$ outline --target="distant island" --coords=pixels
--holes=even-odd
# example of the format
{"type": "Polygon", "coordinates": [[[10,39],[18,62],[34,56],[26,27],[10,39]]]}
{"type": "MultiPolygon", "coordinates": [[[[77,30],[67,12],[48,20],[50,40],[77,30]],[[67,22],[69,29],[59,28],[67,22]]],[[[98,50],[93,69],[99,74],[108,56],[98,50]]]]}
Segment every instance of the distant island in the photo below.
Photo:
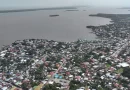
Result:
{"type": "Polygon", "coordinates": [[[5,13],[18,12],[22,12],[33,11],[42,10],[44,9],[20,9],[18,10],[0,10],[0,13],[5,13]]]}
{"type": "Polygon", "coordinates": [[[68,11],[80,11],[78,10],[65,10],[68,11]]]}
{"type": "Polygon", "coordinates": [[[51,17],[56,17],[60,15],[58,15],[48,15],[51,17]]]}
{"type": "Polygon", "coordinates": [[[42,8],[30,9],[20,9],[8,10],[0,10],[0,13],[5,13],[18,12],[24,12],[33,11],[46,10],[55,10],[68,9],[78,9],[75,7],[57,7],[53,8],[42,8]]]}
{"type": "Polygon", "coordinates": [[[130,7],[122,7],[124,8],[119,8],[122,9],[130,9],[130,7]]]}

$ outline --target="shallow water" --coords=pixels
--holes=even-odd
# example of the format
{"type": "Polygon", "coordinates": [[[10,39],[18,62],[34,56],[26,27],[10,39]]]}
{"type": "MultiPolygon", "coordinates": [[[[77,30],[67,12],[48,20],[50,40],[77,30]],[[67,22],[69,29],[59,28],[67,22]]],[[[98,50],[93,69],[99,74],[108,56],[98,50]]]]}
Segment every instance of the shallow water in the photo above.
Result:
{"type": "Polygon", "coordinates": [[[124,9],[120,9],[102,8],[78,8],[79,11],[75,11],[57,10],[50,10],[36,11],[26,12],[8,13],[0,13],[0,46],[10,44],[16,40],[25,39],[36,38],[53,40],[62,41],[74,41],[80,38],[90,40],[94,40],[96,36],[94,34],[90,33],[91,31],[91,30],[86,28],[87,25],[101,25],[108,24],[110,23],[110,19],[98,17],[89,17],[90,14],[103,13],[130,13],[128,10],[124,9]],[[61,16],[55,17],[49,17],[49,15],[54,15],[52,14],[57,14],[61,16]],[[85,10],[87,11],[82,11],[85,10]]]}

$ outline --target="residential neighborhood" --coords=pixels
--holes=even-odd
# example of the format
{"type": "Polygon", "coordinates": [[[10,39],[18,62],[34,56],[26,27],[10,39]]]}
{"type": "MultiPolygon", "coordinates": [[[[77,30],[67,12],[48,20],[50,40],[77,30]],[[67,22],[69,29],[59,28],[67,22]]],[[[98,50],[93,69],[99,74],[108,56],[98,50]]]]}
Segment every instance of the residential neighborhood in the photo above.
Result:
{"type": "Polygon", "coordinates": [[[72,42],[63,42],[51,40],[41,39],[30,39],[18,40],[11,44],[12,45],[7,45],[3,46],[0,52],[0,90],[130,90],[130,71],[129,73],[130,67],[130,24],[129,19],[130,15],[98,14],[96,15],[92,15],[90,16],[106,17],[112,19],[112,24],[107,25],[95,26],[87,26],[92,29],[93,33],[95,33],[98,39],[91,41],[79,39],[79,40],[72,42]]]}

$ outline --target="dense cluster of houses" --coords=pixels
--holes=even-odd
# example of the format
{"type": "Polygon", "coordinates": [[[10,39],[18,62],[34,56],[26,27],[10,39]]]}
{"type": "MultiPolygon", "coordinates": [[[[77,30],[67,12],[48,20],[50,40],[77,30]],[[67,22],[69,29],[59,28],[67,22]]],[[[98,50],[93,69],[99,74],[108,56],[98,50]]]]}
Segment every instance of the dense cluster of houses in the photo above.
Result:
{"type": "MultiPolygon", "coordinates": [[[[130,55],[129,36],[130,24],[129,22],[125,22],[121,19],[121,15],[119,21],[114,22],[114,24],[99,26],[93,26],[92,29],[95,34],[101,38],[102,39],[92,41],[82,40],[78,40],[74,42],[60,42],[51,40],[39,39],[32,39],[18,40],[13,43],[10,45],[3,46],[0,52],[0,90],[39,90],[43,89],[44,90],[44,87],[49,84],[58,84],[57,89],[64,90],[71,90],[72,86],[70,84],[71,80],[78,81],[81,83],[77,88],[77,90],[130,90],[130,78],[122,75],[124,68],[129,68],[130,64],[130,55]]],[[[118,17],[113,17],[116,18],[118,17]]]]}

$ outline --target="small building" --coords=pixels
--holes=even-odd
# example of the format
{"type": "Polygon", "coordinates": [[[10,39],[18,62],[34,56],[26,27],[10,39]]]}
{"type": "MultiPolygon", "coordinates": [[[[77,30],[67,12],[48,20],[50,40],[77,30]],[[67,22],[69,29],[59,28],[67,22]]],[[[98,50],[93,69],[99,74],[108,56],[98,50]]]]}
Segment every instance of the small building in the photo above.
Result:
{"type": "Polygon", "coordinates": [[[129,65],[129,64],[125,62],[123,63],[119,63],[119,66],[122,67],[128,67],[129,65]]]}

